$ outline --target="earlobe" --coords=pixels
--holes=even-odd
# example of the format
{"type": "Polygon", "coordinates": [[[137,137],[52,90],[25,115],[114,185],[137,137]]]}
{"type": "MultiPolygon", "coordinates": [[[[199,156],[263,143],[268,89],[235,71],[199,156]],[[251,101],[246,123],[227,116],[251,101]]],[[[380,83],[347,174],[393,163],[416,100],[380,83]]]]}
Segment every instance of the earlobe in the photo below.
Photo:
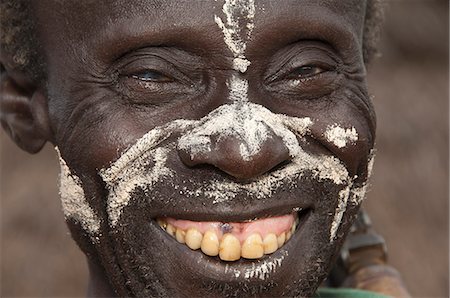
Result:
{"type": "Polygon", "coordinates": [[[48,112],[47,100],[42,90],[28,87],[24,88],[11,76],[6,72],[2,74],[0,82],[0,121],[3,128],[16,144],[22,149],[31,153],[37,153],[45,145],[46,141],[52,141],[52,136],[48,112]]]}

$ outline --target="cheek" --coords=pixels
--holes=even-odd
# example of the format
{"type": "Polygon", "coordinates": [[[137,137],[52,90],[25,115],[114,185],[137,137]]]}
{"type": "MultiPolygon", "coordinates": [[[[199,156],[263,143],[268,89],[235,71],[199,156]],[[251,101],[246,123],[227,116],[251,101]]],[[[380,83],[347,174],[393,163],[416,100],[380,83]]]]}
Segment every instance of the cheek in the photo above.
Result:
{"type": "MultiPolygon", "coordinates": [[[[371,106],[367,106],[363,104],[354,104],[354,102],[347,99],[341,100],[334,100],[323,110],[313,112],[312,117],[315,121],[314,125],[311,129],[312,137],[324,147],[335,155],[345,163],[351,177],[358,176],[358,179],[366,180],[367,174],[367,167],[371,152],[374,146],[375,137],[374,116],[371,106]]],[[[359,98],[358,102],[363,102],[359,98]]]]}

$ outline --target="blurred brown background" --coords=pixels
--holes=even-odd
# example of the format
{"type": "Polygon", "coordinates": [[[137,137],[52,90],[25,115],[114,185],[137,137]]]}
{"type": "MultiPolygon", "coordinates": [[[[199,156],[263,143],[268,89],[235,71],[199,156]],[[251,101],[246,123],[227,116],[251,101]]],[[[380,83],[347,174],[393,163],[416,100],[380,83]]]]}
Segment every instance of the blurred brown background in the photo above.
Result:
{"type": "MultiPolygon", "coordinates": [[[[375,61],[370,68],[369,82],[378,116],[377,155],[372,182],[372,187],[365,205],[377,229],[386,238],[389,249],[391,263],[401,271],[412,294],[417,297],[449,297],[449,259],[448,140],[448,82],[449,78],[448,67],[448,0],[399,0],[391,1],[381,48],[383,56],[375,61]]],[[[83,296],[87,285],[87,270],[83,256],[71,239],[64,222],[56,188],[58,169],[56,155],[51,146],[46,146],[42,152],[33,157],[19,150],[6,136],[4,132],[0,132],[1,152],[1,290],[0,297],[38,296],[42,297],[83,296]]]]}

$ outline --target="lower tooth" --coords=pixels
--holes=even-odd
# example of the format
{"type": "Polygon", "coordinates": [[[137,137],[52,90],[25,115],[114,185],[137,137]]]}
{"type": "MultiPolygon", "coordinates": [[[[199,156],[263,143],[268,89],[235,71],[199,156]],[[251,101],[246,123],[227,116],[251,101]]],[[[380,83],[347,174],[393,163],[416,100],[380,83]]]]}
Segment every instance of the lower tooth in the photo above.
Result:
{"type": "Polygon", "coordinates": [[[186,245],[193,250],[199,249],[201,246],[203,236],[202,235],[198,230],[194,228],[190,228],[186,233],[185,238],[186,245]]]}
{"type": "Polygon", "coordinates": [[[263,242],[261,236],[258,234],[252,234],[245,240],[242,246],[242,250],[241,253],[242,257],[249,259],[253,259],[260,258],[262,257],[264,253],[263,242]]]}
{"type": "Polygon", "coordinates": [[[228,261],[235,261],[240,259],[241,253],[241,248],[240,241],[233,235],[229,233],[228,233],[223,236],[223,237],[220,243],[219,250],[219,256],[221,260],[228,261]]]}
{"type": "Polygon", "coordinates": [[[274,252],[278,249],[277,236],[274,234],[273,233],[266,235],[266,236],[263,241],[264,251],[265,254],[269,254],[274,252]]]}
{"type": "Polygon", "coordinates": [[[215,232],[210,230],[211,231],[208,231],[204,234],[203,239],[201,243],[201,249],[204,254],[211,256],[217,256],[219,253],[219,241],[217,236],[215,232]]]}
{"type": "Polygon", "coordinates": [[[284,232],[280,234],[277,238],[278,247],[280,247],[285,243],[286,239],[286,233],[284,232]]]}

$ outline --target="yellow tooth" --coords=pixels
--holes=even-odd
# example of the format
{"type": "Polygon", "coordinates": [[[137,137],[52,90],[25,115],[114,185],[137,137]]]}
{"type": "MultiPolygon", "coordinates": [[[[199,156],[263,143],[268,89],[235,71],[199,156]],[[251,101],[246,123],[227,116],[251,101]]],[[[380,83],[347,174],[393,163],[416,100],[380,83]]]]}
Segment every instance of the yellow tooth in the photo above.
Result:
{"type": "Polygon", "coordinates": [[[288,231],[286,234],[286,241],[287,241],[291,238],[292,234],[291,231],[288,231]]]}
{"type": "Polygon", "coordinates": [[[261,236],[258,234],[252,234],[243,242],[241,253],[242,257],[249,259],[254,259],[259,258],[263,256],[264,252],[263,242],[261,236]]]}
{"type": "Polygon", "coordinates": [[[280,247],[285,243],[286,237],[286,233],[284,232],[280,234],[277,238],[278,247],[280,247]]]}
{"type": "Polygon", "coordinates": [[[201,243],[201,249],[204,254],[211,256],[217,256],[219,253],[219,241],[217,236],[215,232],[211,230],[209,230],[204,234],[203,239],[201,243]]]}
{"type": "Polygon", "coordinates": [[[290,232],[291,230],[291,234],[295,234],[294,233],[296,229],[297,223],[294,223],[292,226],[290,232]]]}
{"type": "Polygon", "coordinates": [[[228,233],[223,236],[223,237],[220,243],[219,250],[219,256],[221,260],[228,261],[235,261],[239,259],[240,259],[241,253],[241,248],[240,241],[233,235],[229,233],[228,233]]]}
{"type": "Polygon", "coordinates": [[[266,235],[266,236],[263,241],[264,251],[265,254],[269,254],[274,252],[278,249],[277,236],[274,234],[273,233],[266,235]]]}
{"type": "Polygon", "coordinates": [[[173,225],[169,224],[167,224],[166,231],[168,234],[174,237],[175,235],[176,229],[173,225]]]}
{"type": "Polygon", "coordinates": [[[185,243],[185,238],[186,232],[180,229],[177,229],[175,234],[176,240],[180,243],[185,243]]]}
{"type": "Polygon", "coordinates": [[[160,227],[164,229],[166,229],[167,223],[164,221],[160,219],[158,219],[157,222],[160,227]]]}
{"type": "Polygon", "coordinates": [[[193,250],[199,249],[201,246],[203,236],[202,235],[198,230],[194,228],[190,228],[186,233],[185,238],[186,245],[193,250]]]}

